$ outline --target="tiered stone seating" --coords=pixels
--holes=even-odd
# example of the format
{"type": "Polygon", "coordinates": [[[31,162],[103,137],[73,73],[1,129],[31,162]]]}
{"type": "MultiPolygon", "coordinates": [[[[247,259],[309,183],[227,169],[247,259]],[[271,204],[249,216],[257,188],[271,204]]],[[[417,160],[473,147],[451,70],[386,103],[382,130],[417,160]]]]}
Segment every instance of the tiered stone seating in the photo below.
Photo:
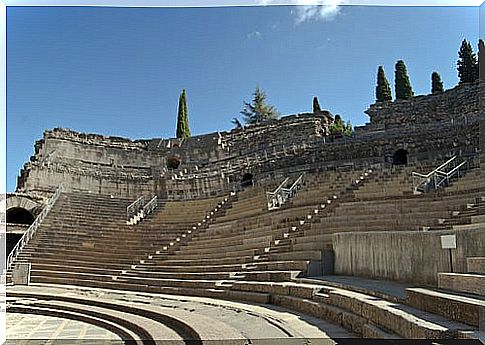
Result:
{"type": "MultiPolygon", "coordinates": [[[[291,279],[303,271],[311,271],[313,266],[320,265],[322,256],[320,247],[279,253],[270,251],[272,245],[279,240],[311,212],[320,202],[311,191],[317,184],[323,201],[325,194],[329,198],[336,194],[340,195],[337,186],[344,192],[359,173],[355,172],[337,172],[310,175],[306,179],[308,186],[289,206],[276,211],[267,212],[265,190],[258,187],[247,189],[240,193],[226,214],[219,217],[203,231],[197,232],[185,243],[167,255],[154,257],[150,262],[141,262],[116,280],[136,285],[136,283],[159,288],[170,287],[174,293],[181,292],[178,288],[193,289],[218,289],[229,286],[234,282],[241,279],[283,281],[291,279]],[[328,182],[320,185],[320,179],[324,179],[328,182]],[[305,197],[305,192],[309,194],[308,198],[305,197]]],[[[194,291],[190,293],[202,293],[194,291]]]]}
{"type": "Polygon", "coordinates": [[[138,225],[130,226],[126,224],[126,207],[132,200],[121,199],[78,193],[66,193],[61,195],[34,237],[21,252],[16,262],[32,262],[31,282],[55,283],[89,285],[98,282],[108,282],[135,263],[147,258],[147,254],[155,253],[186,231],[191,226],[201,221],[222,199],[217,198],[188,202],[167,202],[163,208],[154,210],[153,218],[148,218],[138,225]],[[160,226],[162,220],[165,226],[160,226]],[[172,206],[178,204],[183,207],[172,206]]]}
{"type": "MultiPolygon", "coordinates": [[[[68,284],[185,295],[191,295],[275,304],[330,320],[361,336],[390,337],[466,337],[475,330],[474,317],[452,316],[428,306],[427,313],[419,312],[416,302],[424,297],[444,299],[433,291],[409,291],[408,305],[394,305],[384,298],[377,300],[369,295],[326,286],[322,284],[305,284],[295,281],[296,277],[321,273],[331,247],[331,234],[347,231],[407,230],[462,225],[466,219],[480,220],[480,204],[476,206],[476,189],[483,187],[473,171],[444,191],[414,196],[409,178],[411,167],[373,172],[325,172],[306,175],[304,188],[287,204],[279,210],[267,212],[265,190],[261,187],[248,188],[226,203],[224,209],[213,211],[223,201],[219,198],[167,203],[139,225],[127,226],[125,220],[126,205],[132,201],[77,193],[63,194],[35,236],[18,258],[32,263],[32,282],[68,284]],[[209,223],[206,218],[211,211],[215,214],[209,223]],[[197,226],[205,218],[206,227],[197,226]],[[461,221],[448,223],[454,216],[461,221]],[[376,313],[366,313],[363,306],[376,313]]],[[[473,298],[461,303],[462,316],[482,303],[473,298]]],[[[480,259],[470,259],[471,267],[480,267],[480,259]]],[[[455,285],[444,283],[439,287],[458,290],[455,285]]],[[[453,300],[454,292],[447,292],[445,301],[453,300]]],[[[443,275],[442,282],[451,280],[450,275],[443,275]]],[[[483,290],[466,292],[482,294],[483,290]]]]}

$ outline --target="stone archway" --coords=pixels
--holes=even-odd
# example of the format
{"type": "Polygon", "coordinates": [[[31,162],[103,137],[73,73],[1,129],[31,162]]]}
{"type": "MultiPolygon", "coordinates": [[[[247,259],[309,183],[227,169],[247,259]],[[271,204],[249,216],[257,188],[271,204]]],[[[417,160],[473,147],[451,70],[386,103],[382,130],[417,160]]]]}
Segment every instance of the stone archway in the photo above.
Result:
{"type": "Polygon", "coordinates": [[[404,149],[401,148],[396,151],[395,152],[393,156],[393,165],[407,165],[408,163],[408,151],[404,149]]]}
{"type": "Polygon", "coordinates": [[[29,211],[23,208],[17,207],[12,207],[12,208],[6,210],[6,223],[17,224],[24,224],[29,225],[33,223],[35,219],[34,215],[29,211]]]}
{"type": "Polygon", "coordinates": [[[26,196],[12,194],[7,196],[5,207],[6,218],[5,220],[7,224],[6,231],[6,254],[8,255],[15,246],[29,226],[33,223],[36,217],[42,209],[43,204],[33,200],[30,197],[26,196]]]}
{"type": "Polygon", "coordinates": [[[246,187],[255,185],[254,184],[254,175],[248,172],[244,174],[243,175],[241,181],[241,187],[246,187]]]}
{"type": "MultiPolygon", "coordinates": [[[[40,212],[43,206],[43,204],[33,200],[27,196],[19,195],[11,194],[13,195],[7,195],[6,204],[7,224],[8,222],[8,215],[16,217],[23,216],[27,217],[27,212],[35,218],[40,212]]],[[[19,224],[26,224],[24,221],[19,224]]]]}

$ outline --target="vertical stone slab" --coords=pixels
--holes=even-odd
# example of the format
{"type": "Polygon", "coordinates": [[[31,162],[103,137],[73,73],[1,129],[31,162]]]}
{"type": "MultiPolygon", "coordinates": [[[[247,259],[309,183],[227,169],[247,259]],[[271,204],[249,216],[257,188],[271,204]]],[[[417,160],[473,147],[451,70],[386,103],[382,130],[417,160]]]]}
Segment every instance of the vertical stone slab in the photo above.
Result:
{"type": "Polygon", "coordinates": [[[14,268],[13,272],[12,273],[12,281],[14,285],[29,285],[30,281],[30,279],[31,263],[17,263],[14,268]]]}

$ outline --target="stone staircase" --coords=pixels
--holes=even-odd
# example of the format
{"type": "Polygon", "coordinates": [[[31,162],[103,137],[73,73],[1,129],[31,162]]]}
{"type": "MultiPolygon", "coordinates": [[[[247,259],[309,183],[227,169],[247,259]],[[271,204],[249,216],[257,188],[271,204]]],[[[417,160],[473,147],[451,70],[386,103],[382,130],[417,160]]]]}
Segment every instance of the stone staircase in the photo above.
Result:
{"type": "Polygon", "coordinates": [[[78,193],[63,193],[38,230],[36,234],[19,255],[16,262],[21,263],[30,262],[32,266],[31,271],[31,282],[36,283],[55,283],[81,285],[96,282],[110,282],[134,264],[146,258],[148,253],[154,253],[165,246],[169,246],[171,241],[186,232],[187,228],[202,220],[214,205],[221,200],[220,198],[210,199],[199,202],[182,202],[182,208],[173,206],[171,202],[167,202],[164,207],[155,211],[152,217],[147,218],[144,222],[134,226],[126,224],[126,205],[131,204],[129,200],[78,193]],[[164,226],[157,226],[159,218],[164,219],[164,226]]]}

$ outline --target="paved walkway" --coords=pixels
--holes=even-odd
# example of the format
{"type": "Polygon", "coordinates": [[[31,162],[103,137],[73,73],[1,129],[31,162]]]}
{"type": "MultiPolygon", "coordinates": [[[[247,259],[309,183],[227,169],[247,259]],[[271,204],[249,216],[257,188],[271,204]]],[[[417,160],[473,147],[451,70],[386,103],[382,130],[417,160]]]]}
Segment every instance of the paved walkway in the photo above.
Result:
{"type": "MultiPolygon", "coordinates": [[[[43,339],[70,340],[84,339],[94,340],[100,343],[103,341],[114,341],[109,344],[121,344],[121,342],[116,342],[113,340],[121,340],[116,334],[104,329],[87,323],[71,320],[41,315],[11,313],[7,313],[6,321],[7,337],[8,341],[5,344],[20,344],[21,340],[34,339],[43,339]]],[[[46,345],[51,343],[45,341],[41,343],[46,345]]]]}
{"type": "MultiPolygon", "coordinates": [[[[76,287],[72,286],[66,287],[39,284],[30,286],[16,286],[7,288],[7,299],[9,291],[17,292],[53,295],[62,295],[93,300],[98,300],[149,309],[182,320],[196,330],[200,335],[202,339],[209,340],[234,339],[244,339],[259,340],[258,344],[265,339],[274,345],[274,339],[282,339],[282,343],[278,340],[279,344],[290,344],[285,340],[312,339],[311,344],[336,344],[330,339],[341,338],[353,338],[353,335],[342,328],[331,324],[323,320],[287,310],[277,306],[235,302],[208,298],[131,292],[123,291],[76,287]]],[[[19,315],[16,320],[21,320],[23,325],[28,325],[35,321],[28,315],[19,315]]],[[[85,327],[79,323],[76,331],[72,330],[71,334],[78,331],[78,336],[82,338],[81,331],[85,327]]],[[[10,327],[7,331],[7,337],[13,337],[17,329],[10,327]]],[[[65,321],[61,319],[57,321],[58,328],[65,321]]],[[[34,336],[24,332],[24,336],[29,337],[34,336]]],[[[43,331],[40,327],[38,332],[43,331]]]]}

